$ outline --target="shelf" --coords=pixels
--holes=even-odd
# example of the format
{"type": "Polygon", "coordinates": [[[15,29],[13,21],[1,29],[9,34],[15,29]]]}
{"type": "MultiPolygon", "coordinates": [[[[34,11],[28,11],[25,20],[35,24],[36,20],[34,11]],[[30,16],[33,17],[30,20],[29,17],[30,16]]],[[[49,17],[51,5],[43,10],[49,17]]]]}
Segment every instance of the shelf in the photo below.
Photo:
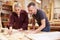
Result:
{"type": "Polygon", "coordinates": [[[4,4],[2,6],[2,11],[1,15],[3,26],[3,27],[8,25],[9,23],[9,16],[11,12],[12,14],[12,5],[4,4]]]}
{"type": "Polygon", "coordinates": [[[8,21],[2,21],[2,22],[6,23],[4,22],[10,22],[8,21]]]}
{"type": "Polygon", "coordinates": [[[11,6],[13,5],[7,4],[2,4],[7,6],[11,6]]]}
{"type": "Polygon", "coordinates": [[[12,11],[12,6],[8,5],[2,5],[2,10],[12,11]]]}

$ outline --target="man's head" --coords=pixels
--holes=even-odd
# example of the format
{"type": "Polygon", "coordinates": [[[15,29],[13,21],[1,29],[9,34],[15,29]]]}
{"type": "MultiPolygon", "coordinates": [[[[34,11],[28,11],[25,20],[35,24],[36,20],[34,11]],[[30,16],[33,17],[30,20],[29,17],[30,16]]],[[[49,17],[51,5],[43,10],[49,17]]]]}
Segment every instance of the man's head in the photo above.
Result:
{"type": "Polygon", "coordinates": [[[17,13],[20,13],[21,9],[22,8],[20,3],[15,3],[14,7],[14,11],[17,13]]]}
{"type": "Polygon", "coordinates": [[[31,14],[36,14],[36,6],[34,2],[30,2],[32,3],[29,3],[27,7],[28,7],[28,12],[31,14]]]}

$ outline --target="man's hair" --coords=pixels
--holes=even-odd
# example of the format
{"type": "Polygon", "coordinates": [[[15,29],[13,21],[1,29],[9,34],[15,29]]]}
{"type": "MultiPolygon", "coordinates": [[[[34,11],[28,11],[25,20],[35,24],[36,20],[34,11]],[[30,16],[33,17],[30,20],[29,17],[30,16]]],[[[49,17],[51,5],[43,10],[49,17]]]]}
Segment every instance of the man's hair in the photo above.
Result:
{"type": "Polygon", "coordinates": [[[27,7],[34,6],[36,6],[34,2],[30,2],[27,7]]]}

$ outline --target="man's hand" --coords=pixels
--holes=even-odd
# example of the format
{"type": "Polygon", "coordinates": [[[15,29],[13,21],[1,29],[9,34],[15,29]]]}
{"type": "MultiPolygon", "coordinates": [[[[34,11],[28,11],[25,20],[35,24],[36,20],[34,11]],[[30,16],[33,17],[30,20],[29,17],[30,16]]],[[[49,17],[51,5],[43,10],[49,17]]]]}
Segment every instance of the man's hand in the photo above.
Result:
{"type": "Polygon", "coordinates": [[[34,34],[38,33],[34,30],[31,30],[24,33],[30,34],[34,34]]]}
{"type": "Polygon", "coordinates": [[[38,33],[35,29],[34,31],[29,32],[33,34],[39,33],[39,31],[38,33]]]}
{"type": "Polygon", "coordinates": [[[32,31],[28,33],[34,34],[37,33],[36,31],[32,31]]]}

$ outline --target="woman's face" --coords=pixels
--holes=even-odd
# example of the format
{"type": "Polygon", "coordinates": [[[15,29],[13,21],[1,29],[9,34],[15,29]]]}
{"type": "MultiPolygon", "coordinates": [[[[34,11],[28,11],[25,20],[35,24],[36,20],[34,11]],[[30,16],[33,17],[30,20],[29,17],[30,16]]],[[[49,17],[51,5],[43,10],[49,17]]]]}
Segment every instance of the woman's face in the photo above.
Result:
{"type": "Polygon", "coordinates": [[[17,14],[20,13],[21,9],[20,7],[14,7],[14,9],[17,14]]]}

